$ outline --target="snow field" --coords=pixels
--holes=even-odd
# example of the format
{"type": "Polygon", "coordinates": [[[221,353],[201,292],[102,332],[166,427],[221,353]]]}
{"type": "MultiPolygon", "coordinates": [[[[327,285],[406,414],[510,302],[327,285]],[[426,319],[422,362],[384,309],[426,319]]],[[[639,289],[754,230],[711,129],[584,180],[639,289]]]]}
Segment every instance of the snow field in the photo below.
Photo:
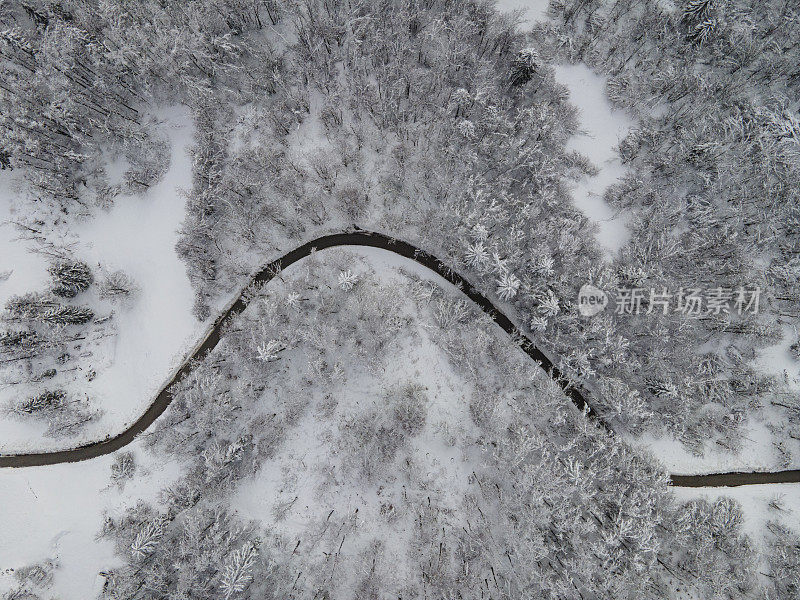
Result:
{"type": "Polygon", "coordinates": [[[85,462],[33,468],[0,470],[0,532],[0,595],[14,586],[13,569],[53,559],[58,566],[54,573],[53,590],[56,596],[65,600],[81,600],[96,595],[101,589],[104,579],[99,573],[117,564],[113,543],[108,539],[97,539],[103,524],[103,514],[119,515],[139,500],[154,502],[162,489],[178,478],[181,467],[174,461],[166,461],[143,450],[141,442],[136,442],[125,450],[133,451],[137,465],[136,476],[121,490],[110,481],[110,469],[115,455],[105,456],[85,462]]]}
{"type": "MultiPolygon", "coordinates": [[[[120,269],[131,277],[138,288],[132,300],[114,307],[109,336],[103,339],[93,355],[78,365],[78,376],[63,387],[79,396],[88,395],[94,406],[104,411],[102,417],[74,436],[57,439],[44,437],[44,425],[5,418],[0,419],[0,452],[14,453],[61,449],[104,438],[122,431],[144,412],[160,387],[205,329],[191,314],[194,294],[183,263],[174,251],[185,212],[183,191],[191,187],[191,162],[188,151],[193,135],[190,112],[182,107],[172,107],[158,112],[161,130],[172,146],[170,167],[164,178],[142,195],[117,197],[112,207],[76,224],[69,233],[57,232],[61,242],[72,247],[76,258],[85,261],[95,272],[95,279],[101,278],[100,266],[109,273],[120,269]],[[98,373],[90,382],[84,375],[89,366],[98,373]]],[[[41,255],[26,252],[26,244],[16,239],[15,232],[7,225],[0,228],[0,250],[9,254],[15,266],[6,282],[0,282],[0,300],[6,301],[11,295],[48,288],[47,262],[41,255]]],[[[90,305],[98,317],[108,316],[108,306],[101,305],[91,289],[76,299],[90,305]]],[[[0,401],[12,400],[25,391],[17,385],[0,389],[0,401]]],[[[0,205],[3,219],[13,219],[12,203],[6,195],[0,205]]],[[[111,177],[118,177],[124,166],[113,161],[109,170],[111,177]]],[[[10,194],[10,186],[2,185],[3,195],[10,194]]]]}

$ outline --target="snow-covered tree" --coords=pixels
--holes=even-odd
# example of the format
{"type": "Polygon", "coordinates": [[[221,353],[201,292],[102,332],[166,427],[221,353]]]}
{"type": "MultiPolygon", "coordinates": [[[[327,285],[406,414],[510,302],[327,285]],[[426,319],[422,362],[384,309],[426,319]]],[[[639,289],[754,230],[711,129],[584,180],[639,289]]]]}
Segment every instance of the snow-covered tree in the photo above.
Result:
{"type": "Polygon", "coordinates": [[[282,342],[273,339],[262,343],[256,347],[256,350],[258,355],[258,359],[264,362],[271,362],[278,359],[279,355],[286,347],[282,342]]]}
{"type": "Polygon", "coordinates": [[[162,536],[163,530],[163,524],[160,522],[149,522],[142,525],[130,545],[130,550],[133,555],[138,558],[144,558],[155,551],[162,536]]]}
{"type": "Polygon", "coordinates": [[[52,290],[55,295],[66,298],[73,298],[90,287],[94,280],[91,270],[85,263],[79,261],[65,260],[60,260],[54,264],[48,269],[53,279],[53,286],[52,290]]]}
{"type": "Polygon", "coordinates": [[[231,555],[225,565],[222,577],[220,583],[220,587],[224,595],[225,600],[229,600],[245,590],[253,579],[253,575],[252,571],[256,561],[257,555],[256,546],[251,542],[247,542],[244,546],[231,555]]]}
{"type": "Polygon", "coordinates": [[[357,275],[348,269],[339,273],[338,280],[338,284],[341,289],[345,291],[350,291],[355,285],[358,279],[357,275]]]}
{"type": "Polygon", "coordinates": [[[520,286],[521,282],[512,272],[503,272],[497,280],[496,282],[497,286],[497,293],[500,298],[507,301],[510,300],[516,296],[520,286]]]}

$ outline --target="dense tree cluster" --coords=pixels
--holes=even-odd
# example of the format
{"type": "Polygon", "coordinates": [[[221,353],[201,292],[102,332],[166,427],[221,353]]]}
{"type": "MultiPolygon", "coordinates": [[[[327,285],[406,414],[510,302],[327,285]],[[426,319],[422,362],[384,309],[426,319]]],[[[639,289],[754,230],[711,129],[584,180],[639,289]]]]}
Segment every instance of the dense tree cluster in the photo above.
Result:
{"type": "MultiPolygon", "coordinates": [[[[2,150],[11,165],[24,166],[41,198],[57,199],[63,209],[93,194],[103,203],[102,145],[127,158],[126,184],[131,190],[151,185],[165,169],[164,149],[144,116],[149,105],[164,100],[189,104],[195,118],[194,177],[179,247],[197,291],[196,315],[206,318],[213,296],[233,290],[260,257],[316,231],[360,223],[407,235],[475,276],[482,288],[515,305],[522,320],[559,352],[569,373],[627,382],[622,397],[638,393],[645,407],[633,424],[673,434],[699,453],[707,440],[734,447],[737,427],[759,406],[778,406],[769,394],[752,393],[748,363],[755,348],[778,340],[777,318],[796,320],[798,200],[796,190],[800,125],[790,99],[797,93],[792,51],[797,19],[788,3],[686,2],[675,10],[639,1],[552,2],[554,21],[538,25],[526,38],[487,2],[260,2],[236,4],[214,0],[188,3],[38,2],[3,4],[3,68],[8,72],[2,150]],[[615,265],[601,263],[588,221],[571,204],[566,183],[595,168],[564,146],[578,125],[549,64],[561,58],[584,61],[608,75],[610,99],[636,113],[640,122],[619,147],[631,172],[607,193],[609,203],[632,214],[633,239],[615,265]],[[580,318],[573,303],[587,275],[598,284],[676,290],[693,286],[762,287],[762,314],[738,318],[713,314],[687,320],[683,315],[648,315],[648,319],[580,318]],[[713,356],[696,357],[682,349],[702,347],[710,338],[725,346],[713,356]],[[719,416],[711,432],[703,411],[710,397],[719,416]]],[[[604,400],[607,418],[620,417],[614,397],[604,400]]],[[[793,425],[799,413],[794,406],[785,413],[793,425]]]]}
{"type": "Polygon", "coordinates": [[[34,199],[44,200],[65,213],[84,203],[88,192],[103,203],[110,193],[104,162],[106,149],[125,157],[130,167],[125,174],[125,184],[131,192],[151,186],[163,175],[169,163],[167,148],[147,120],[148,107],[158,101],[209,97],[209,85],[231,83],[225,78],[236,73],[236,88],[258,94],[266,85],[235,65],[251,52],[254,60],[266,62],[261,45],[250,47],[237,36],[257,28],[276,10],[272,3],[259,2],[232,7],[226,2],[161,3],[28,0],[4,2],[0,10],[0,51],[2,66],[0,145],[4,166],[23,167],[34,199]]]}
{"type": "Polygon", "coordinates": [[[777,594],[775,598],[785,598],[792,600],[800,598],[800,537],[796,532],[777,521],[769,521],[766,526],[769,531],[768,538],[768,556],[769,576],[774,580],[777,594]]]}
{"type": "MultiPolygon", "coordinates": [[[[782,0],[755,3],[734,1],[686,0],[669,7],[665,3],[607,0],[599,2],[560,0],[550,3],[554,21],[535,27],[533,34],[547,56],[585,62],[608,76],[607,93],[612,102],[638,116],[638,124],[620,144],[620,155],[630,169],[625,178],[606,192],[606,201],[632,215],[632,238],[615,267],[618,276],[636,274],[632,281],[645,288],[664,289],[761,287],[760,315],[740,319],[728,314],[708,314],[687,323],[686,319],[642,319],[634,321],[635,333],[618,323],[615,330],[625,336],[636,367],[623,378],[645,392],[649,386],[642,378],[651,378],[658,389],[670,388],[670,393],[648,394],[652,410],[669,421],[669,429],[693,447],[700,448],[711,426],[695,408],[701,400],[714,402],[716,429],[737,425],[758,406],[782,408],[783,437],[797,426],[800,411],[778,379],[763,378],[747,364],[758,347],[778,342],[784,326],[797,324],[800,196],[797,191],[800,171],[800,133],[796,100],[798,96],[797,47],[800,19],[795,6],[782,0]],[[697,354],[684,352],[687,347],[698,349],[697,354]]],[[[727,447],[736,442],[734,436],[720,432],[719,442],[727,447]]]]}
{"type": "Polygon", "coordinates": [[[51,597],[54,572],[58,566],[57,561],[48,560],[18,568],[13,573],[15,586],[1,596],[3,600],[39,600],[43,597],[51,597]]]}
{"type": "Polygon", "coordinates": [[[107,519],[102,535],[114,535],[120,555],[129,561],[125,567],[107,573],[102,596],[111,598],[166,597],[177,595],[196,598],[235,598],[247,588],[258,597],[258,590],[264,590],[267,583],[265,577],[269,572],[269,558],[259,549],[260,541],[255,531],[255,524],[244,523],[223,507],[196,503],[197,499],[179,496],[185,489],[180,488],[170,491],[165,499],[165,512],[158,512],[142,503],[119,519],[107,519]],[[253,574],[258,574],[259,578],[253,586],[253,574]]]}
{"type": "MultiPolygon", "coordinates": [[[[179,249],[198,292],[197,315],[207,316],[210,298],[234,286],[253,265],[253,254],[268,254],[320,231],[357,224],[408,236],[473,277],[483,290],[515,306],[522,322],[563,357],[563,369],[577,377],[598,377],[610,395],[599,399],[605,417],[637,432],[645,428],[674,435],[698,453],[711,443],[734,449],[737,428],[766,397],[746,383],[754,376],[747,362],[756,347],[776,341],[781,333],[773,319],[749,314],[733,319],[724,314],[691,319],[681,314],[620,318],[608,313],[589,320],[580,317],[575,306],[578,290],[588,279],[607,288],[638,286],[676,290],[693,286],[762,287],[764,310],[778,302],[772,279],[759,272],[758,254],[709,220],[707,230],[670,234],[685,227],[673,212],[655,211],[634,219],[635,238],[615,265],[602,263],[588,219],[573,207],[567,187],[570,180],[596,171],[585,158],[565,148],[578,126],[575,114],[549,64],[567,51],[554,42],[565,38],[557,23],[541,27],[526,39],[485,3],[305,3],[286,7],[267,28],[275,68],[270,72],[271,91],[239,111],[206,102],[197,108],[198,141],[195,151],[195,179],[179,249]],[[705,344],[709,338],[737,337],[728,352],[737,358],[720,362],[714,355],[696,357],[683,349],[705,344]],[[222,141],[231,121],[236,123],[233,144],[222,141]],[[694,255],[682,250],[690,242],[694,255]]],[[[611,204],[628,209],[610,196],[638,197],[649,207],[667,206],[653,202],[652,178],[630,176],[609,191],[611,204]]],[[[689,194],[685,214],[708,220],[711,206],[697,194],[689,194]]],[[[632,137],[620,149],[632,163],[632,137]]],[[[788,279],[782,297],[792,299],[788,279]]],[[[791,278],[792,269],[778,271],[791,278]]]]}

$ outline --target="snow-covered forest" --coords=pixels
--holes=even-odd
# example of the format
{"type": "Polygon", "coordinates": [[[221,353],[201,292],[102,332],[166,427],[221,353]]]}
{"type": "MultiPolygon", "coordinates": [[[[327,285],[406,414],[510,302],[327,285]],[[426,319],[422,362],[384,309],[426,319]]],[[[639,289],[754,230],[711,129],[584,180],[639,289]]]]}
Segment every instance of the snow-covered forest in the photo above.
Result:
{"type": "Polygon", "coordinates": [[[651,599],[800,600],[800,7],[787,0],[272,0],[0,0],[0,587],[1,600],[210,598],[651,599]],[[408,244],[366,246],[345,236],[363,229],[408,244]],[[300,249],[338,233],[350,248],[300,249]],[[680,476],[708,474],[717,482],[682,486],[680,476]]]}

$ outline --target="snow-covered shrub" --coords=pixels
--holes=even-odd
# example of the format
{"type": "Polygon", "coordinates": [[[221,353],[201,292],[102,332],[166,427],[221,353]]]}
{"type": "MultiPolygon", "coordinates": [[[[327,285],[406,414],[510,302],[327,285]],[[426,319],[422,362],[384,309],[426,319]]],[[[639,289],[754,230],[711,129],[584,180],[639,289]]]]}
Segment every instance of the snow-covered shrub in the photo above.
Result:
{"type": "Polygon", "coordinates": [[[125,145],[125,156],[129,164],[129,168],[124,175],[124,183],[127,189],[136,192],[141,192],[154,185],[161,180],[169,168],[170,162],[170,145],[166,140],[157,138],[151,134],[137,139],[127,139],[125,145]]]}
{"type": "Polygon", "coordinates": [[[340,271],[337,282],[340,288],[344,291],[350,291],[354,287],[358,280],[358,275],[349,270],[350,269],[344,271],[340,271]]]}
{"type": "Polygon", "coordinates": [[[333,131],[342,125],[343,114],[342,113],[342,107],[335,105],[330,101],[326,101],[325,105],[321,108],[319,119],[326,129],[328,131],[333,131]]]}
{"type": "Polygon", "coordinates": [[[130,479],[134,476],[136,469],[136,465],[133,452],[128,451],[116,454],[114,461],[111,466],[111,478],[114,483],[123,489],[126,481],[130,479]]]}
{"type": "Polygon", "coordinates": [[[496,282],[496,293],[502,300],[506,301],[510,300],[516,296],[521,283],[518,277],[516,277],[512,272],[503,272],[496,282]]]}
{"type": "Polygon", "coordinates": [[[252,435],[243,435],[227,439],[223,439],[209,443],[201,453],[203,468],[202,476],[207,485],[211,485],[217,489],[225,489],[232,482],[239,478],[251,468],[252,464],[249,459],[253,458],[254,447],[252,435]]]}
{"type": "Polygon", "coordinates": [[[24,400],[10,403],[7,407],[8,413],[20,419],[31,419],[48,425],[45,434],[50,437],[63,437],[70,436],[82,429],[100,416],[100,412],[92,408],[88,399],[72,398],[62,389],[45,390],[34,396],[24,400]]]}
{"type": "Polygon", "coordinates": [[[248,541],[238,550],[232,553],[226,562],[220,585],[222,592],[224,592],[224,600],[230,600],[235,595],[244,591],[253,580],[253,570],[256,565],[258,558],[258,551],[255,543],[248,541]]]}
{"type": "Polygon", "coordinates": [[[340,420],[339,428],[340,434],[339,447],[343,454],[342,465],[346,472],[356,473],[368,481],[372,481],[381,474],[394,459],[405,438],[405,434],[394,421],[387,418],[384,410],[375,410],[353,417],[346,417],[340,420]]]}
{"type": "Polygon", "coordinates": [[[800,600],[800,535],[778,522],[770,521],[766,523],[768,551],[766,556],[769,568],[769,582],[773,586],[776,595],[771,597],[789,600],[800,600]]]}
{"type": "Polygon", "coordinates": [[[675,536],[676,548],[680,548],[679,563],[684,571],[703,574],[703,578],[696,579],[696,585],[703,596],[711,598],[723,594],[729,597],[742,598],[756,590],[756,570],[753,561],[753,551],[750,540],[741,533],[742,512],[738,502],[723,496],[712,503],[704,499],[691,501],[683,505],[674,515],[669,527],[675,536]],[[727,564],[739,565],[735,572],[723,568],[727,564]]]}
{"type": "Polygon", "coordinates": [[[653,416],[652,412],[638,390],[633,389],[620,379],[608,377],[600,379],[600,392],[602,396],[599,400],[606,406],[612,407],[615,413],[609,417],[624,423],[633,433],[641,431],[643,424],[648,422],[653,416]]]}
{"type": "Polygon", "coordinates": [[[123,271],[117,270],[106,275],[99,284],[99,294],[100,298],[116,302],[129,298],[136,293],[137,287],[134,281],[123,271]]]}
{"type": "Polygon", "coordinates": [[[537,298],[538,302],[537,311],[543,316],[548,318],[557,315],[560,311],[560,306],[559,299],[557,298],[552,290],[547,290],[547,293],[542,294],[537,298]]]}
{"type": "Polygon", "coordinates": [[[470,416],[473,423],[487,430],[491,430],[497,422],[497,418],[500,407],[499,400],[496,395],[480,390],[470,396],[468,408],[470,416]]]}
{"type": "Polygon", "coordinates": [[[211,308],[208,303],[206,295],[198,290],[195,294],[195,298],[192,309],[193,314],[198,321],[205,321],[211,314],[211,308]]]}
{"type": "Polygon", "coordinates": [[[92,272],[88,265],[80,261],[68,260],[61,260],[50,266],[48,270],[53,279],[52,291],[55,295],[66,298],[73,298],[90,287],[94,280],[92,272]]]}
{"type": "Polygon", "coordinates": [[[80,325],[88,323],[94,317],[94,313],[88,306],[83,306],[61,305],[53,308],[42,314],[41,318],[43,322],[59,325],[80,325]]]}
{"type": "Polygon", "coordinates": [[[336,196],[349,222],[353,223],[357,223],[365,216],[368,206],[369,198],[363,189],[355,182],[350,180],[346,180],[336,185],[336,196]]]}
{"type": "Polygon", "coordinates": [[[460,323],[465,322],[471,313],[471,309],[467,302],[463,299],[448,295],[441,295],[435,301],[433,307],[433,314],[436,324],[443,329],[447,330],[460,323]]]}
{"type": "Polygon", "coordinates": [[[486,248],[485,244],[482,240],[478,240],[468,245],[465,253],[465,257],[467,264],[474,268],[481,270],[485,268],[489,265],[490,258],[488,250],[486,248]]]}
{"type": "Polygon", "coordinates": [[[306,161],[310,172],[322,188],[328,191],[332,190],[335,184],[336,176],[340,169],[340,159],[334,152],[318,149],[307,156],[306,161]]]}
{"type": "Polygon", "coordinates": [[[467,119],[462,119],[456,126],[457,131],[465,138],[469,140],[473,140],[476,136],[476,128],[473,122],[467,119]]]}
{"type": "Polygon", "coordinates": [[[789,350],[796,360],[800,360],[800,337],[798,337],[798,339],[792,344],[790,346],[789,350]]]}
{"type": "Polygon", "coordinates": [[[52,561],[48,561],[18,568],[14,570],[14,577],[21,583],[29,583],[44,589],[52,584],[54,571],[57,565],[52,561]]]}
{"type": "Polygon", "coordinates": [[[258,359],[263,362],[271,362],[278,359],[279,355],[287,346],[283,343],[275,339],[260,343],[256,348],[258,359]]]}
{"type": "Polygon", "coordinates": [[[420,433],[426,422],[427,404],[426,388],[419,384],[410,383],[390,393],[390,406],[395,420],[399,428],[407,435],[412,437],[420,433]]]}
{"type": "Polygon", "coordinates": [[[131,554],[135,557],[141,559],[151,554],[157,549],[159,541],[163,532],[163,523],[159,521],[143,523],[130,545],[131,554]]]}
{"type": "Polygon", "coordinates": [[[0,333],[0,347],[6,350],[11,351],[19,349],[24,349],[35,345],[36,336],[35,332],[28,330],[7,330],[0,333]]]}
{"type": "Polygon", "coordinates": [[[20,414],[30,415],[36,413],[44,413],[50,411],[56,411],[64,408],[66,402],[65,398],[66,394],[63,390],[57,389],[55,390],[46,390],[36,396],[20,402],[13,407],[13,411],[20,414]]]}

